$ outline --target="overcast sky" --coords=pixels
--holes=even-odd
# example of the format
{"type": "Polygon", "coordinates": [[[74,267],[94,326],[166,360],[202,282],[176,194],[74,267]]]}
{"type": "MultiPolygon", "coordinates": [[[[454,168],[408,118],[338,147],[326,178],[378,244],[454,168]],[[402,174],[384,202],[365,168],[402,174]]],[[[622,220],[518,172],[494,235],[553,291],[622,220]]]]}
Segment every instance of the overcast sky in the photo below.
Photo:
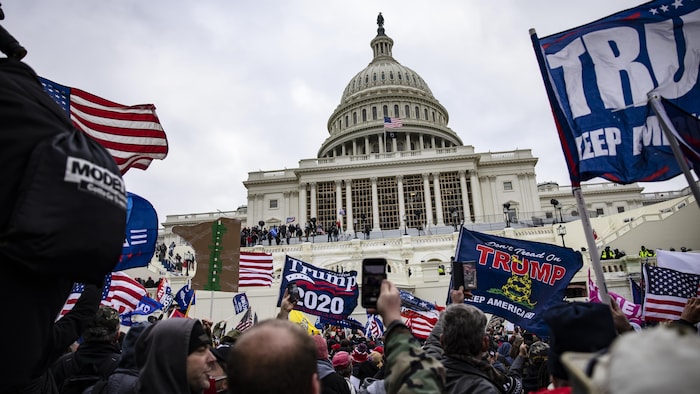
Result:
{"type": "MultiPolygon", "coordinates": [[[[450,115],[448,126],[478,152],[529,149],[540,159],[536,167],[537,182],[554,181],[567,186],[570,182],[527,30],[534,27],[541,38],[643,3],[639,1],[588,0],[584,1],[541,0],[513,1],[442,0],[433,2],[406,0],[396,1],[264,0],[246,1],[66,0],[60,1],[6,0],[1,3],[7,18],[2,23],[30,52],[25,60],[41,76],[126,105],[153,103],[169,140],[169,153],[165,160],[155,160],[147,171],[132,169],[125,175],[126,189],[151,201],[163,223],[167,215],[232,210],[248,202],[243,182],[251,171],[296,168],[300,159],[314,158],[328,134],[327,122],[349,80],[373,59],[369,42],[376,36],[378,11],[384,13],[386,34],[394,40],[393,58],[420,74],[450,115]]],[[[688,186],[682,175],[667,182],[643,185],[646,191],[673,190],[688,186]]]]}

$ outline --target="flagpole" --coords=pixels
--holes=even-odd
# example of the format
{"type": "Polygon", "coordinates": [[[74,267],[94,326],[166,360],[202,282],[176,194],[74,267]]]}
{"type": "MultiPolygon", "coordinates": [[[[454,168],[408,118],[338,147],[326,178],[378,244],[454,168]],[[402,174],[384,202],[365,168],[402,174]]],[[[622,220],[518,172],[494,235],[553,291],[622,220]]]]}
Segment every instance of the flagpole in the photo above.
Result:
{"type": "Polygon", "coordinates": [[[700,208],[700,189],[694,180],[675,136],[679,134],[675,129],[660,101],[658,94],[651,92],[648,95],[650,102],[654,111],[658,117],[663,132],[670,146],[674,156],[688,182],[690,188],[695,198],[697,204],[700,208]]]}
{"type": "Polygon", "coordinates": [[[581,186],[576,186],[573,190],[577,205],[587,243],[591,265],[595,274],[596,280],[599,290],[599,296],[602,303],[609,304],[609,297],[604,275],[600,261],[600,255],[598,251],[593,233],[593,231],[583,195],[581,191],[581,186]]]}

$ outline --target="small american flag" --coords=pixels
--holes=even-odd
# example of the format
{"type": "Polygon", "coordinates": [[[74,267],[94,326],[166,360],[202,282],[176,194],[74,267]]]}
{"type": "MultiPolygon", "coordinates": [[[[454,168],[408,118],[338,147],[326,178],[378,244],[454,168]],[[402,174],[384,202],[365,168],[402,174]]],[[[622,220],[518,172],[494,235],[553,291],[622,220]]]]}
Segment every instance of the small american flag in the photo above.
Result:
{"type": "Polygon", "coordinates": [[[249,307],[241,320],[235,328],[235,329],[240,331],[244,331],[253,326],[254,322],[253,314],[251,309],[249,307]]]}
{"type": "Polygon", "coordinates": [[[61,106],[68,115],[76,128],[82,131],[98,142],[112,155],[122,174],[132,167],[144,170],[148,167],[153,159],[164,159],[169,151],[165,133],[155,112],[155,106],[151,104],[128,106],[115,103],[78,89],[61,85],[46,79],[40,78],[45,91],[61,106]]]}
{"type": "Polygon", "coordinates": [[[246,286],[271,286],[273,278],[273,259],[271,254],[262,253],[240,252],[240,258],[239,281],[239,286],[243,287],[246,286]]]}
{"type": "Polygon", "coordinates": [[[645,294],[643,306],[643,315],[645,320],[652,321],[678,320],[689,298],[693,297],[700,296],[700,275],[691,274],[665,268],[651,266],[647,264],[643,268],[645,287],[645,294]]]}
{"type": "Polygon", "coordinates": [[[67,300],[59,314],[59,318],[66,314],[71,310],[72,310],[78,300],[82,294],[85,288],[84,284],[80,283],[74,283],[73,287],[69,295],[67,300]]]}
{"type": "Polygon", "coordinates": [[[402,127],[402,122],[401,118],[384,117],[384,128],[397,128],[402,127]]]}

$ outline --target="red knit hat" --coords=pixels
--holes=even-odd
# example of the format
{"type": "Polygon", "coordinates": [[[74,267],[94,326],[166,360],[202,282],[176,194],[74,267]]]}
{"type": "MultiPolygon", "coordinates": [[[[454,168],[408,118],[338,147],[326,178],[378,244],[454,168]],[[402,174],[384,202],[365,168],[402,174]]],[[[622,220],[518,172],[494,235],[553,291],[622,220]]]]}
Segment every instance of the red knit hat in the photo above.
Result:
{"type": "Polygon", "coordinates": [[[338,367],[345,368],[351,365],[352,361],[349,353],[344,351],[341,351],[334,355],[332,360],[332,364],[334,368],[338,367]]]}

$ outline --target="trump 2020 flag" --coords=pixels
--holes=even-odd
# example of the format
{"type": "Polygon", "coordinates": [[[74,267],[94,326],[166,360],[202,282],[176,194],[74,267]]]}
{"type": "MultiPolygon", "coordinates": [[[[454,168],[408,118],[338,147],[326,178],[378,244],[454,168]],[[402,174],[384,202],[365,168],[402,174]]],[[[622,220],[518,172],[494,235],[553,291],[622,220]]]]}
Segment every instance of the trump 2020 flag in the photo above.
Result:
{"type": "Polygon", "coordinates": [[[506,238],[475,232],[462,228],[459,237],[455,261],[475,261],[478,289],[472,291],[474,297],[465,301],[488,313],[501,317],[539,335],[547,335],[548,328],[539,315],[550,306],[563,302],[565,290],[571,279],[581,268],[583,264],[580,252],[550,244],[506,238]]]}
{"type": "Polygon", "coordinates": [[[285,291],[289,282],[294,282],[299,290],[300,299],[295,308],[303,312],[333,320],[343,320],[350,315],[357,305],[358,296],[357,271],[349,271],[340,273],[320,268],[292,257],[286,256],[277,306],[280,306],[285,291]]]}
{"type": "Polygon", "coordinates": [[[698,69],[700,65],[700,1],[663,1],[649,2],[598,20],[592,23],[539,39],[531,32],[533,44],[555,119],[564,154],[573,184],[596,177],[601,177],[617,183],[662,181],[678,175],[680,170],[647,96],[649,92],[671,101],[688,113],[700,114],[700,90],[698,86],[698,69]]]}
{"type": "Polygon", "coordinates": [[[117,265],[112,271],[120,271],[132,268],[147,266],[154,255],[158,229],[158,225],[157,214],[152,204],[145,199],[133,193],[127,192],[127,218],[126,235],[121,256],[117,265]]]}
{"type": "Polygon", "coordinates": [[[168,147],[166,135],[155,112],[155,106],[151,104],[128,106],[112,102],[76,88],[64,86],[44,78],[39,78],[46,93],[67,113],[75,127],[88,135],[99,143],[111,154],[123,175],[130,168],[138,168],[144,170],[148,167],[153,159],[164,159],[168,152],[168,147]]]}

